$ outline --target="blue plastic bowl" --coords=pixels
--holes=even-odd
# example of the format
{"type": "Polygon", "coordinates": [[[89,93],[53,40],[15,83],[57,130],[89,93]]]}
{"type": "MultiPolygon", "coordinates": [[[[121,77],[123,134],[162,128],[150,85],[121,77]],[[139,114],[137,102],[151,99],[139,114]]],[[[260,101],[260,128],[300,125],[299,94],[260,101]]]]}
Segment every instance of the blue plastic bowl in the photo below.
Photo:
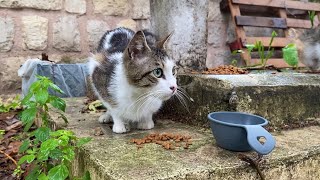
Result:
{"type": "Polygon", "coordinates": [[[239,152],[254,150],[260,154],[264,155],[270,153],[274,149],[275,145],[275,140],[269,132],[262,127],[268,124],[267,120],[259,116],[246,113],[234,112],[213,112],[208,115],[212,132],[216,140],[217,145],[225,149],[233,151],[241,151],[239,152]],[[265,138],[265,142],[263,144],[258,140],[262,137],[265,138]]]}

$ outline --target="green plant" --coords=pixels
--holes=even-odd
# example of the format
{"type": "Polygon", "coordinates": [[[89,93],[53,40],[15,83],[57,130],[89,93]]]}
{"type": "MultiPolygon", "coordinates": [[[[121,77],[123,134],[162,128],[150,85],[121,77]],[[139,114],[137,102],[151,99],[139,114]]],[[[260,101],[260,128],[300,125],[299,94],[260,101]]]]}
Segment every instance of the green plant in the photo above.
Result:
{"type": "Polygon", "coordinates": [[[59,93],[63,93],[63,91],[50,80],[46,77],[41,76],[37,76],[38,80],[31,84],[30,88],[28,93],[21,102],[25,109],[21,114],[21,119],[25,127],[24,128],[25,131],[28,131],[34,122],[36,120],[40,120],[40,123],[43,123],[43,126],[47,127],[50,119],[49,112],[49,104],[54,108],[58,110],[58,114],[59,112],[61,119],[62,117],[67,124],[67,119],[63,113],[66,107],[65,101],[60,98],[56,96],[50,95],[48,91],[50,88],[59,93]]]}
{"type": "Polygon", "coordinates": [[[265,53],[265,48],[261,41],[256,41],[254,45],[252,44],[247,44],[246,47],[248,51],[249,54],[251,54],[251,52],[255,50],[259,52],[258,53],[260,59],[260,63],[253,65],[256,66],[262,65],[263,68],[265,68],[267,62],[272,56],[274,52],[274,48],[271,47],[272,44],[274,39],[277,35],[277,34],[274,30],[271,35],[271,37],[270,42],[269,42],[267,51],[265,53]]]}
{"type": "Polygon", "coordinates": [[[5,103],[1,97],[0,100],[0,113],[9,112],[9,111],[19,109],[21,106],[20,100],[20,96],[18,94],[15,98],[11,99],[8,99],[5,103]]]}
{"type": "Polygon", "coordinates": [[[314,20],[316,13],[315,11],[308,11],[309,20],[311,21],[311,26],[313,29],[314,25],[314,20]]]}
{"type": "Polygon", "coordinates": [[[291,66],[296,68],[298,65],[298,52],[295,44],[288,44],[286,47],[282,48],[283,56],[284,59],[287,64],[291,66]]]}
{"type": "Polygon", "coordinates": [[[88,107],[89,111],[94,113],[98,110],[96,109],[104,106],[103,105],[101,101],[100,100],[96,100],[88,104],[88,107]]]}
{"type": "MultiPolygon", "coordinates": [[[[38,80],[31,85],[28,93],[21,102],[21,103],[25,108],[20,116],[24,126],[24,130],[28,131],[37,118],[40,122],[41,127],[30,133],[28,138],[24,140],[19,149],[19,153],[23,154],[23,155],[18,162],[18,166],[15,171],[15,175],[19,176],[24,173],[21,167],[22,164],[27,163],[30,167],[31,171],[27,173],[26,180],[32,180],[36,179],[41,180],[63,180],[69,177],[70,179],[70,173],[69,169],[71,161],[75,158],[75,149],[90,141],[90,138],[77,138],[72,131],[66,130],[60,130],[54,131],[49,128],[49,122],[50,118],[49,113],[52,107],[58,110],[62,118],[67,122],[67,120],[63,113],[65,111],[66,105],[64,100],[58,97],[49,94],[48,90],[50,88],[59,93],[63,93],[61,89],[53,83],[50,79],[41,76],[37,76],[38,80]]],[[[82,179],[91,179],[87,172],[82,179]]]]}
{"type": "MultiPolygon", "coordinates": [[[[25,153],[25,155],[20,158],[17,165],[21,165],[26,162],[32,165],[32,170],[28,174],[25,180],[42,179],[63,180],[70,176],[69,168],[71,162],[75,157],[75,149],[90,141],[90,138],[77,138],[72,131],[66,130],[51,131],[49,127],[41,127],[31,133],[29,139],[25,140],[20,147],[19,153],[25,153]]],[[[19,170],[20,168],[16,168],[19,170]]]]}
{"type": "Polygon", "coordinates": [[[0,141],[2,140],[4,133],[5,135],[5,130],[0,130],[0,141]]]}

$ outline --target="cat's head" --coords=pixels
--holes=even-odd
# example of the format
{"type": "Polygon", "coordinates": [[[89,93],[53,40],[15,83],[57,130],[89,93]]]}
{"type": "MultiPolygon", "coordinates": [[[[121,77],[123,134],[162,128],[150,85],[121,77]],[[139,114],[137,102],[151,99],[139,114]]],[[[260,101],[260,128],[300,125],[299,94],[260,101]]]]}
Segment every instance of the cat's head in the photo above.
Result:
{"type": "Polygon", "coordinates": [[[124,55],[124,65],[128,81],[132,85],[137,88],[151,93],[155,96],[160,98],[163,100],[167,100],[177,92],[177,85],[176,78],[177,68],[174,61],[167,55],[165,47],[171,35],[156,43],[156,46],[149,46],[144,35],[143,31],[138,31],[134,36],[130,42],[125,50],[124,55]]]}

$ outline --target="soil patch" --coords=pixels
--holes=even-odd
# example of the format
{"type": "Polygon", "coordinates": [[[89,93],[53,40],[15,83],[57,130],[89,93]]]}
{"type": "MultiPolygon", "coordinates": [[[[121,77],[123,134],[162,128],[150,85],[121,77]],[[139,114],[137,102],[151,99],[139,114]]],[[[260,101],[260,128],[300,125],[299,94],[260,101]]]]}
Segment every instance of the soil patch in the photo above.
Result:
{"type": "MultiPolygon", "coordinates": [[[[20,137],[23,130],[21,121],[17,119],[17,113],[19,112],[11,112],[7,113],[0,113],[0,130],[2,130],[0,136],[0,179],[7,180],[9,180],[18,179],[12,175],[17,166],[17,162],[19,161],[20,157],[19,153],[18,155],[19,148],[22,142],[20,137]]],[[[22,170],[26,168],[22,166],[22,170]]]]}

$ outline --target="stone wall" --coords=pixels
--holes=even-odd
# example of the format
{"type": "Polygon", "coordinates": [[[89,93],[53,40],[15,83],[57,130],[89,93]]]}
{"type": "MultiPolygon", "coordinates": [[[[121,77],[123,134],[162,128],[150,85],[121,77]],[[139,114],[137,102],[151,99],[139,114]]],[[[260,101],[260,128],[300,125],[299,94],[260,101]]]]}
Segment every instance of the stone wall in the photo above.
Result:
{"type": "Polygon", "coordinates": [[[135,30],[150,27],[150,7],[149,0],[0,0],[0,89],[2,93],[10,93],[19,91],[21,82],[20,78],[17,75],[17,71],[20,66],[28,57],[35,58],[41,58],[41,53],[45,53],[49,55],[49,59],[57,62],[62,61],[84,62],[89,53],[94,51],[102,35],[108,30],[121,26],[127,27],[135,30]]]}
{"type": "MultiPolygon", "coordinates": [[[[151,27],[150,21],[151,17],[149,0],[0,0],[0,89],[2,93],[6,93],[19,92],[21,85],[21,80],[17,75],[17,71],[20,66],[28,58],[41,58],[41,53],[45,53],[49,55],[49,59],[58,62],[84,62],[89,54],[94,51],[102,35],[108,30],[121,26],[123,26],[137,30],[151,27]]],[[[230,59],[230,54],[227,44],[226,46],[229,14],[221,14],[219,7],[220,0],[208,0],[208,8],[204,14],[207,23],[202,24],[198,29],[206,29],[200,33],[206,33],[202,36],[208,40],[201,46],[206,46],[207,52],[206,58],[206,67],[213,67],[222,64],[228,63],[230,59]]],[[[196,58],[190,58],[190,61],[196,61],[196,58]]],[[[187,17],[181,16],[182,19],[187,17]]]]}

